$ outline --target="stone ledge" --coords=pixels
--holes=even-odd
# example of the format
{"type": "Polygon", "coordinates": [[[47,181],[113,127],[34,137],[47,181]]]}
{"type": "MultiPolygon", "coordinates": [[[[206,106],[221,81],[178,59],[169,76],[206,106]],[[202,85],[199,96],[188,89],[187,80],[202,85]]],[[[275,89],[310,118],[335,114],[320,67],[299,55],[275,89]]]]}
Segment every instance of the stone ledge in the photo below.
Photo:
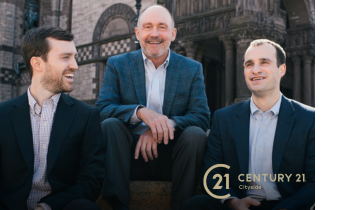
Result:
{"type": "MultiPolygon", "coordinates": [[[[130,210],[170,210],[171,190],[172,183],[169,181],[130,181],[130,210]]],[[[112,210],[112,208],[108,205],[106,201],[101,198],[101,195],[96,202],[100,206],[102,210],[112,210]]]]}

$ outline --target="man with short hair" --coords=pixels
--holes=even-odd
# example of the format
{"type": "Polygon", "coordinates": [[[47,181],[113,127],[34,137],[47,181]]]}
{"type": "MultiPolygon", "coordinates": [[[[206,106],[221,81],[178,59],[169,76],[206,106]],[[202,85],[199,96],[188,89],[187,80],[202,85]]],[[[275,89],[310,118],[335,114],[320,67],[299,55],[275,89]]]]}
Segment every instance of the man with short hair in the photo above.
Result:
{"type": "Polygon", "coordinates": [[[111,57],[108,61],[99,98],[96,104],[99,108],[101,113],[103,134],[107,142],[107,171],[104,185],[103,196],[114,209],[128,209],[130,201],[130,191],[129,186],[130,180],[172,180],[172,194],[171,205],[172,209],[178,209],[182,202],[194,195],[199,180],[207,137],[205,133],[208,127],[210,114],[205,93],[204,79],[202,71],[202,65],[196,61],[182,56],[170,51],[169,46],[175,40],[176,32],[173,19],[166,8],[156,5],[148,8],[141,14],[135,32],[141,46],[140,50],[111,57]]]}
{"type": "Polygon", "coordinates": [[[197,209],[272,210],[284,209],[293,210],[309,209],[315,203],[315,109],[285,97],[280,91],[280,80],[286,74],[285,52],[277,43],[264,39],[252,41],[245,54],[244,65],[245,82],[253,95],[250,99],[216,111],[214,115],[206,152],[204,159],[204,174],[211,167],[217,164],[226,164],[231,168],[218,167],[209,172],[206,182],[208,188],[214,195],[227,197],[223,199],[215,199],[207,195],[199,195],[184,202],[182,209],[197,209]],[[213,178],[218,174],[223,177],[220,187],[214,187],[218,181],[213,178]],[[230,188],[225,188],[228,183],[230,188]]]}
{"type": "Polygon", "coordinates": [[[75,59],[77,52],[73,41],[74,37],[70,32],[59,28],[49,27],[40,27],[29,31],[23,37],[21,49],[24,61],[32,80],[27,92],[16,98],[0,104],[0,209],[70,210],[77,209],[100,209],[94,202],[100,193],[105,172],[105,146],[100,125],[99,110],[64,94],[73,90],[74,74],[78,67],[75,59]]]}

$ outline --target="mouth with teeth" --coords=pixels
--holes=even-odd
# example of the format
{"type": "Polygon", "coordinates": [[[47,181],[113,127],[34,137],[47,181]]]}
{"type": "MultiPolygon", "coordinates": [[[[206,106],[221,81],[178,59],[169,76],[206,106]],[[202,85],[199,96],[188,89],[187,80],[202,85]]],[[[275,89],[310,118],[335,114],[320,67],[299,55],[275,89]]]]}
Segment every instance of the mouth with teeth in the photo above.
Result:
{"type": "Polygon", "coordinates": [[[64,73],[64,77],[69,80],[73,81],[74,75],[75,74],[69,73],[65,74],[64,73]]]}
{"type": "Polygon", "coordinates": [[[146,41],[148,44],[155,45],[161,44],[163,41],[164,40],[158,39],[154,40],[148,40],[146,41]]]}
{"type": "Polygon", "coordinates": [[[251,79],[251,81],[255,81],[264,80],[266,78],[262,77],[255,77],[251,79]]]}

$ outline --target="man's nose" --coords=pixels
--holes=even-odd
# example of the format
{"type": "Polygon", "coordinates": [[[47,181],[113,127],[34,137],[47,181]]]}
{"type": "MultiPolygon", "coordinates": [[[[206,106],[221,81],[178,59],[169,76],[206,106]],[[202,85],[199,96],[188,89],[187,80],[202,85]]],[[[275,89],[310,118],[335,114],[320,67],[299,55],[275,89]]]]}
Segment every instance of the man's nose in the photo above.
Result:
{"type": "Polygon", "coordinates": [[[252,71],[255,75],[256,74],[261,72],[261,68],[260,65],[254,65],[252,71]]]}
{"type": "Polygon", "coordinates": [[[78,66],[75,58],[73,58],[69,64],[69,68],[73,70],[77,70],[78,68],[78,66]]]}
{"type": "Polygon", "coordinates": [[[159,35],[158,27],[157,29],[156,27],[154,28],[153,29],[151,33],[151,36],[158,37],[159,35]]]}

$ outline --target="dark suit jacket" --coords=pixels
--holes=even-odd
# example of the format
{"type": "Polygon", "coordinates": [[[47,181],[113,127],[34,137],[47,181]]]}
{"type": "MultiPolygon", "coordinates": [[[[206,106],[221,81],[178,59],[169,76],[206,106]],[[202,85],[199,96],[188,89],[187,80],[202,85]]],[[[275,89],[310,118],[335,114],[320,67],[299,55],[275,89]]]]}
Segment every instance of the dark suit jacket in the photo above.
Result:
{"type": "MultiPolygon", "coordinates": [[[[183,129],[189,126],[197,126],[206,131],[209,126],[209,121],[210,113],[205,92],[204,79],[202,71],[202,65],[198,62],[182,56],[170,51],[170,57],[169,64],[166,71],[166,76],[163,109],[163,114],[175,120],[179,128],[183,129]]],[[[100,92],[99,99],[96,103],[100,110],[102,120],[113,117],[117,118],[128,124],[131,117],[135,109],[138,105],[142,105],[146,106],[146,84],[144,63],[141,48],[140,50],[111,57],[108,60],[101,91],[100,92]]]]}
{"type": "MultiPolygon", "coordinates": [[[[105,172],[105,146],[103,141],[98,110],[65,94],[61,94],[57,107],[52,127],[47,157],[47,178],[52,190],[51,194],[41,199],[41,202],[47,203],[53,210],[62,209],[70,202],[75,199],[83,198],[95,201],[100,193],[105,172]]],[[[0,104],[0,209],[9,209],[17,210],[26,209],[26,202],[31,190],[34,167],[34,161],[33,142],[29,107],[27,93],[19,97],[0,104]]]]}
{"type": "MultiPolygon", "coordinates": [[[[315,203],[315,109],[281,96],[282,100],[276,130],[273,148],[272,161],[274,174],[292,174],[290,181],[276,182],[277,187],[283,199],[274,209],[285,208],[289,210],[300,210],[309,208],[315,203]],[[296,182],[297,179],[296,174],[305,174],[306,182],[296,182]]],[[[249,161],[249,133],[250,111],[250,100],[249,100],[224,108],[215,112],[209,137],[208,138],[208,147],[204,159],[204,172],[210,167],[216,164],[226,164],[230,166],[230,170],[222,167],[214,169],[208,176],[207,183],[212,192],[217,195],[225,195],[230,194],[234,197],[242,198],[246,197],[246,190],[238,188],[241,185],[247,185],[247,183],[238,181],[238,175],[245,174],[240,179],[245,179],[248,173],[249,161]],[[226,178],[223,177],[222,188],[219,190],[212,190],[218,179],[213,179],[213,175],[217,173],[223,175],[229,173],[229,183],[230,189],[226,189],[226,178]]]]}

